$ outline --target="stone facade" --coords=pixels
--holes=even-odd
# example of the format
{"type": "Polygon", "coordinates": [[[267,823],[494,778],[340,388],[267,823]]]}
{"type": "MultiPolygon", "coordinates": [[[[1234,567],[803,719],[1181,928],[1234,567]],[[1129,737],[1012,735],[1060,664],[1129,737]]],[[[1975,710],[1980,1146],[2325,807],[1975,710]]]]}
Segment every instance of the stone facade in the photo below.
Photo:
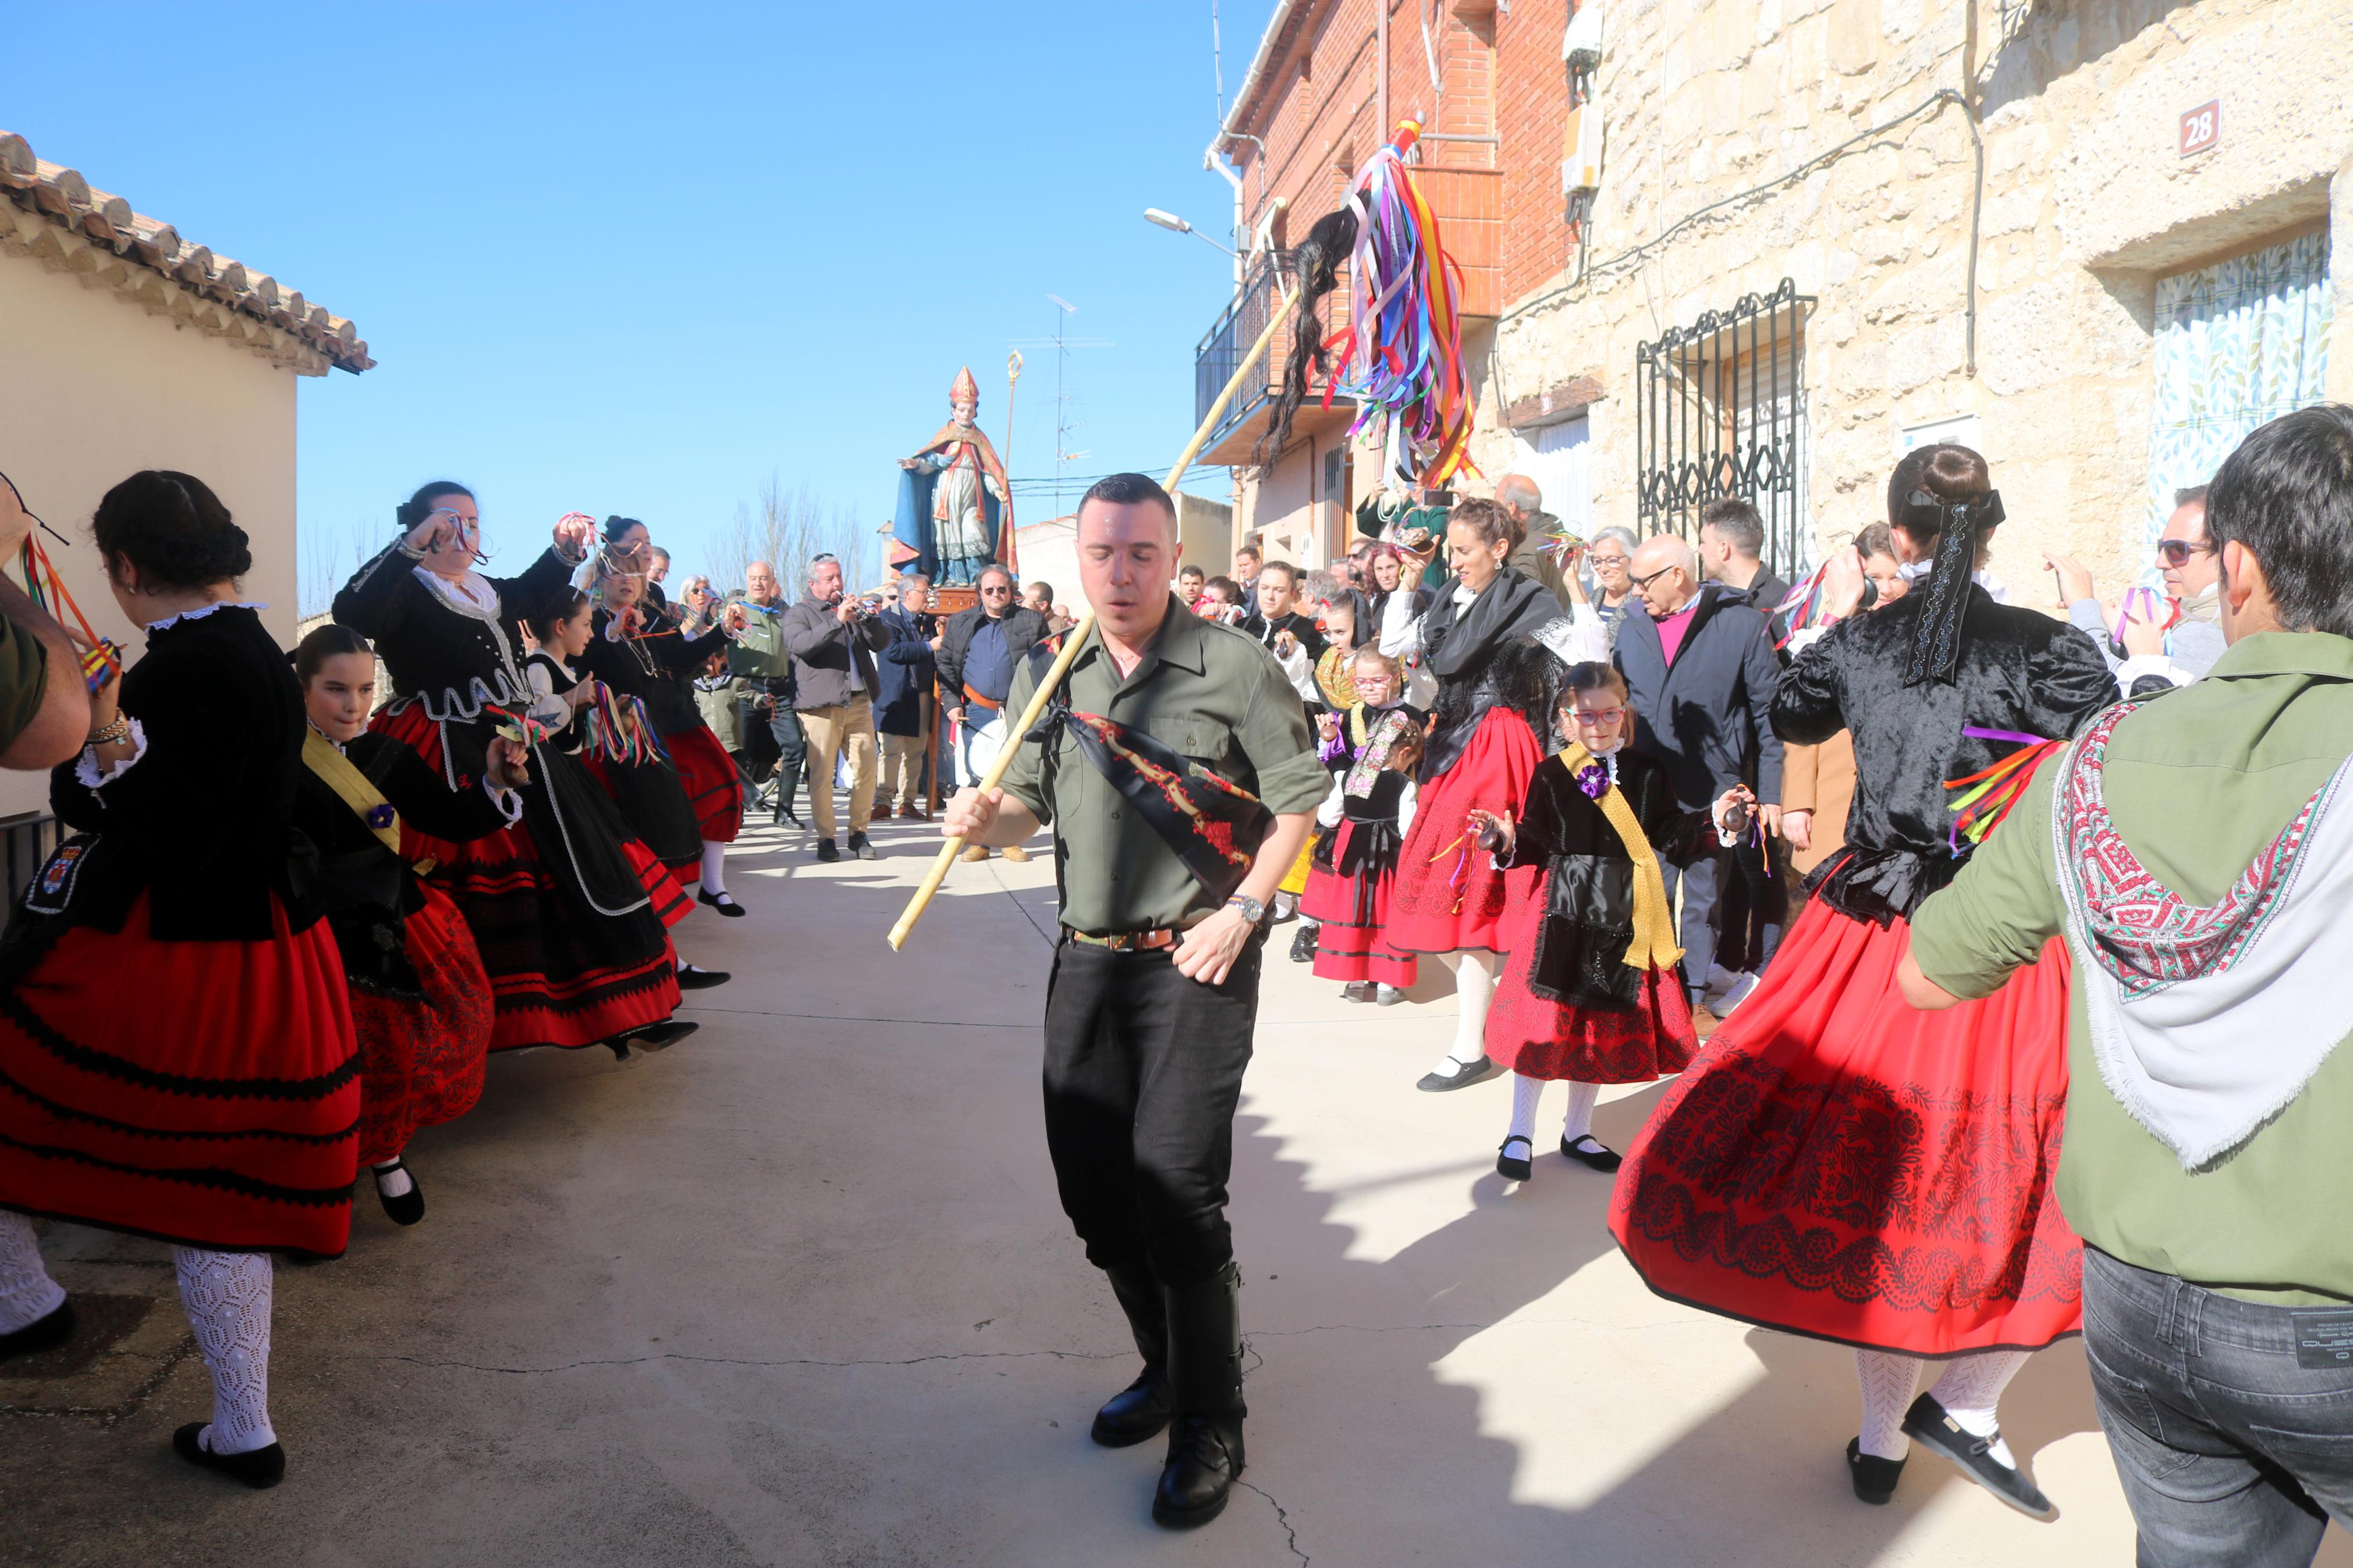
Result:
{"type": "MultiPolygon", "coordinates": [[[[1788,279],[1813,303],[1801,313],[1809,440],[1806,518],[1819,550],[1883,515],[1884,479],[1910,427],[1971,419],[2013,521],[1998,537],[1993,565],[2022,603],[2046,604],[2043,549],[2076,552],[2110,585],[2137,571],[2148,486],[2155,293],[2160,277],[2327,225],[2334,301],[2327,395],[2353,399],[2353,77],[2312,64],[2353,58],[2353,0],[1608,0],[1606,42],[1593,92],[1605,121],[1604,175],[1579,256],[1507,301],[1485,360],[1475,458],[1491,479],[1512,468],[1535,429],[1585,411],[1588,523],[1637,525],[1637,347],[1788,279]],[[2179,148],[2181,115],[2212,100],[2221,105],[2220,144],[2190,156],[2179,148]],[[1982,131],[1984,186],[1979,205],[1972,110],[1982,131]]],[[[1536,11],[1556,28],[1562,7],[1519,5],[1510,26],[1536,11]]],[[[1514,221],[1553,222],[1544,208],[1513,205],[1514,221]]]]}

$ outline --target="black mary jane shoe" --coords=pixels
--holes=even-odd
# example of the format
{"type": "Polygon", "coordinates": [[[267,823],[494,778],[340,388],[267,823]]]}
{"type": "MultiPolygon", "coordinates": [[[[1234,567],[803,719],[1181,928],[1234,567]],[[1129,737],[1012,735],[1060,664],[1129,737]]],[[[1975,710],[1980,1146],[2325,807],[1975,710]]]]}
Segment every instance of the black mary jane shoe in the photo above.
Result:
{"type": "Polygon", "coordinates": [[[379,1202],[387,1216],[396,1225],[406,1226],[417,1225],[425,1214],[425,1204],[420,1186],[403,1161],[396,1158],[389,1166],[370,1166],[371,1174],[375,1177],[379,1202]],[[408,1193],[396,1196],[385,1194],[382,1178],[397,1172],[409,1173],[411,1185],[408,1193]]]}
{"type": "Polygon", "coordinates": [[[1860,1451],[1859,1437],[1850,1440],[1846,1455],[1852,1487],[1856,1497],[1867,1504],[1884,1505],[1891,1501],[1905,1461],[1865,1455],[1860,1451]]]}
{"type": "Polygon", "coordinates": [[[1520,1134],[1508,1135],[1500,1147],[1496,1168],[1498,1174],[1512,1182],[1525,1183],[1532,1178],[1533,1140],[1520,1134]],[[1510,1145],[1516,1142],[1526,1146],[1528,1155],[1514,1159],[1509,1153],[1510,1145]]]}
{"type": "Polygon", "coordinates": [[[2000,1432],[1982,1437],[1962,1427],[1936,1399],[1924,1393],[1911,1405],[1901,1428],[1913,1439],[1953,1463],[1967,1477],[2022,1514],[2042,1521],[2056,1518],[2057,1509],[2023,1471],[2000,1462],[1989,1451],[2000,1432]]]}
{"type": "Polygon", "coordinates": [[[1172,1415],[1173,1398],[1165,1367],[1147,1365],[1136,1379],[1101,1407],[1093,1420],[1090,1433],[1092,1440],[1100,1446],[1115,1448],[1130,1447],[1147,1441],[1166,1428],[1172,1415]]]}
{"type": "Polygon", "coordinates": [[[1295,932],[1289,950],[1289,957],[1292,962],[1301,963],[1311,963],[1316,955],[1320,927],[1315,924],[1303,921],[1299,930],[1295,932]]]}
{"type": "Polygon", "coordinates": [[[1482,1055],[1478,1062],[1462,1067],[1451,1077],[1433,1071],[1425,1075],[1417,1082],[1416,1089],[1427,1092],[1447,1092],[1469,1087],[1502,1073],[1504,1068],[1491,1058],[1482,1055]]]}
{"type": "Polygon", "coordinates": [[[68,1342],[72,1336],[77,1321],[69,1300],[43,1317],[17,1330],[0,1335],[0,1361],[36,1354],[68,1342]]]}
{"type": "Polygon", "coordinates": [[[234,1455],[216,1454],[203,1447],[199,1437],[210,1423],[195,1422],[176,1428],[171,1443],[177,1456],[196,1466],[221,1473],[256,1490],[275,1487],[285,1477],[286,1457],[282,1445],[276,1442],[259,1449],[234,1455]]]}
{"type": "Polygon", "coordinates": [[[706,989],[727,984],[732,978],[732,972],[712,971],[689,963],[681,963],[677,970],[677,980],[681,991],[706,989]]]}
{"type": "Polygon", "coordinates": [[[1560,1144],[1560,1152],[1565,1157],[1602,1173],[1616,1173],[1622,1163],[1621,1156],[1599,1142],[1588,1133],[1573,1140],[1564,1137],[1560,1144]]]}
{"type": "Polygon", "coordinates": [[[728,893],[723,891],[714,896],[706,889],[697,889],[697,903],[717,909],[722,915],[731,918],[743,918],[749,912],[728,893]]]}
{"type": "Polygon", "coordinates": [[[1373,982],[1345,982],[1341,994],[1344,1000],[1353,1003],[1365,1004],[1374,1003],[1376,996],[1376,987],[1373,982]]]}

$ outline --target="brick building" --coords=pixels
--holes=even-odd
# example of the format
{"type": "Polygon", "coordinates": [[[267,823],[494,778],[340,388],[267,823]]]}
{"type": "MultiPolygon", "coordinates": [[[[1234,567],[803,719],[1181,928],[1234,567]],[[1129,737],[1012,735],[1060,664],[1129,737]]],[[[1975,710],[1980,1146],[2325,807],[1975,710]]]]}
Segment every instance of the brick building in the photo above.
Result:
{"type": "MultiPolygon", "coordinates": [[[[1688,530],[1699,502],[1721,492],[1750,494],[1772,522],[1771,552],[1786,572],[1878,515],[1886,468],[1905,447],[1933,437],[1967,440],[1992,459],[2011,516],[1993,565],[2030,602],[2042,602],[2042,548],[2081,553],[2111,587],[2140,571],[2174,487],[2199,481],[2253,422],[2320,397],[2353,398],[2353,98],[2342,75],[2306,68],[2353,51],[2353,0],[1585,0],[1577,37],[1599,50],[1574,77],[1565,61],[1568,0],[1392,5],[1384,24],[1374,0],[1281,5],[1215,150],[1231,154],[1248,234],[1272,250],[1330,206],[1380,123],[1436,102],[1431,131],[1488,139],[1431,145],[1428,193],[1471,283],[1466,348],[1479,406],[1473,455],[1488,483],[1514,468],[1535,475],[1551,510],[1576,523],[1688,530]],[[1570,152],[1599,165],[1589,195],[1564,193],[1570,152]]],[[[1345,424],[1328,414],[1262,474],[1238,482],[1238,526],[1331,548],[1333,514],[1377,478],[1370,456],[1333,455],[1345,424]]],[[[1240,462],[1244,414],[1219,455],[1240,462]]]]}

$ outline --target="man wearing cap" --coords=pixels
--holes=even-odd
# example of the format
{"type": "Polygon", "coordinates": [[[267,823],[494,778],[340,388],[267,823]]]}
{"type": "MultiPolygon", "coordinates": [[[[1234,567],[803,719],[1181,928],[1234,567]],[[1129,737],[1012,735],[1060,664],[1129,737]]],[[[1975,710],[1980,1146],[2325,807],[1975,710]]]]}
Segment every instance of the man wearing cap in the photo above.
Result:
{"type": "MultiPolygon", "coordinates": [[[[962,790],[945,808],[943,832],[978,844],[1014,844],[1050,824],[1062,905],[1045,1020],[1045,1122],[1061,1201],[1093,1264],[1106,1271],[1145,1363],[1142,1374],[1096,1415],[1092,1436],[1109,1447],[1139,1444],[1168,1426],[1170,1443],[1152,1510],[1158,1523],[1179,1528],[1204,1523],[1221,1510],[1244,1459],[1237,1270],[1225,1211],[1234,1111],[1251,1049],[1268,903],[1299,850],[1327,786],[1297,697],[1270,656],[1245,634],[1187,614],[1168,589],[1177,544],[1175,509],[1166,491],[1145,476],[1120,473],[1089,489],[1076,512],[1079,568],[1096,626],[1079,649],[1038,743],[1022,742],[999,791],[962,790]]],[[[1007,706],[1020,712],[1050,661],[1041,648],[1014,679],[1007,706]]]]}

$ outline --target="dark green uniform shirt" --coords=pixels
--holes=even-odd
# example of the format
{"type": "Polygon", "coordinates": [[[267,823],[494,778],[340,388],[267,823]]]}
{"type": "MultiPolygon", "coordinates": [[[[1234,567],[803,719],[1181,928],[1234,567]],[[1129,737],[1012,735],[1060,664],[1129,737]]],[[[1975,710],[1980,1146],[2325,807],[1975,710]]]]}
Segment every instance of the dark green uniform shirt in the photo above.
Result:
{"type": "MultiPolygon", "coordinates": [[[[1092,630],[1067,676],[1063,690],[1072,710],[1097,714],[1152,737],[1258,797],[1277,816],[1312,812],[1327,794],[1330,781],[1317,758],[1297,693],[1266,650],[1247,634],[1197,618],[1171,595],[1162,630],[1125,680],[1092,630]]],[[[1100,933],[1187,926],[1213,910],[1217,903],[1154,829],[1086,759],[1074,738],[1064,732],[1052,748],[1021,742],[1002,781],[1004,789],[1054,828],[1062,923],[1074,931],[1100,933]]],[[[1017,673],[1005,710],[1018,716],[1035,689],[1042,662],[1029,660],[1017,673]]]]}
{"type": "Polygon", "coordinates": [[[13,743],[38,715],[46,692],[47,651],[34,633],[14,622],[0,618],[0,749],[13,743]]]}

